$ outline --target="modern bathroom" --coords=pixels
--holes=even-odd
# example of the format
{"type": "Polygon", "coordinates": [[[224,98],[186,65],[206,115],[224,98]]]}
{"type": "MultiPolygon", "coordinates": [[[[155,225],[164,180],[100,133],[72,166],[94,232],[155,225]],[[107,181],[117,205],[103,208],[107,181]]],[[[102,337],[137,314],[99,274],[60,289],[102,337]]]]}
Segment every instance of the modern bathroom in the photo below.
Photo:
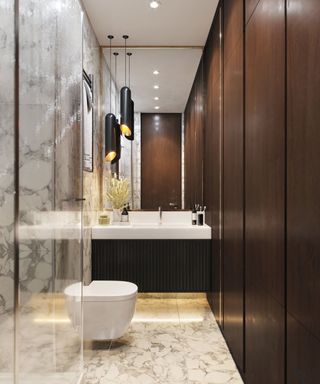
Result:
{"type": "Polygon", "coordinates": [[[320,380],[320,170],[320,0],[0,0],[0,157],[3,168],[0,174],[0,384],[317,384],[320,380]]]}

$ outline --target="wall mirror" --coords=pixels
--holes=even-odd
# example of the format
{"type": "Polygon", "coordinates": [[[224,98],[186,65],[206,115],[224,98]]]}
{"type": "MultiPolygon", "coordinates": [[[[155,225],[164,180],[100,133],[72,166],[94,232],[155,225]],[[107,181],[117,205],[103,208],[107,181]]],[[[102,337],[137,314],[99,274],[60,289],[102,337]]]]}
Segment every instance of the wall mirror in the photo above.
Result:
{"type": "MultiPolygon", "coordinates": [[[[160,205],[163,209],[190,209],[185,203],[185,158],[184,154],[185,142],[184,114],[195,76],[200,66],[202,47],[144,47],[130,46],[130,39],[128,39],[126,51],[122,45],[112,46],[110,63],[110,47],[103,47],[103,52],[117,87],[113,91],[113,105],[119,119],[119,91],[125,85],[130,87],[134,104],[134,141],[121,137],[121,158],[117,165],[112,166],[112,170],[121,176],[129,179],[132,187],[131,209],[157,210],[160,205]]],[[[198,168],[197,172],[202,175],[203,170],[198,168]]]]}

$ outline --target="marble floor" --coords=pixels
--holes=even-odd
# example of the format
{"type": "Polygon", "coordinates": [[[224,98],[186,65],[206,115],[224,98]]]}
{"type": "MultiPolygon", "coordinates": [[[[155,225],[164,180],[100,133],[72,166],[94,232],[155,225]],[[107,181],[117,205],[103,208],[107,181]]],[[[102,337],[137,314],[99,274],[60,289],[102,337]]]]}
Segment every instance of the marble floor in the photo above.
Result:
{"type": "Polygon", "coordinates": [[[128,331],[121,339],[111,342],[85,342],[84,349],[86,384],[117,384],[121,383],[134,384],[151,384],[156,383],[179,384],[185,383],[239,384],[243,383],[205,297],[200,295],[154,295],[149,294],[139,296],[134,319],[128,331]]]}
{"type": "MultiPolygon", "coordinates": [[[[78,332],[74,330],[66,312],[65,299],[63,294],[42,293],[30,295],[20,294],[20,306],[18,318],[17,348],[19,375],[19,384],[35,384],[39,383],[54,384],[73,384],[77,381],[82,371],[81,342],[78,332]]],[[[12,354],[8,353],[8,348],[13,345],[13,338],[14,332],[12,319],[3,313],[0,317],[1,334],[0,349],[0,383],[12,384],[12,377],[9,373],[13,370],[12,354]]]]}

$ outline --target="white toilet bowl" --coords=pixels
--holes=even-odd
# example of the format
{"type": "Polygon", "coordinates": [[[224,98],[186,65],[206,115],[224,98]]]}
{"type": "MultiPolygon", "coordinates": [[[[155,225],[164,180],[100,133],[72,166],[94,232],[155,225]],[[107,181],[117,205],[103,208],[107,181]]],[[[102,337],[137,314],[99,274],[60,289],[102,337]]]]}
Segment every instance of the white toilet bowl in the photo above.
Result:
{"type": "MultiPolygon", "coordinates": [[[[129,326],[134,314],[138,288],[135,284],[129,282],[119,281],[92,281],[90,285],[83,287],[83,335],[85,340],[107,340],[116,339],[122,336],[129,326]]],[[[68,313],[74,327],[80,331],[81,317],[81,283],[76,283],[67,287],[64,292],[66,299],[68,313]]]]}

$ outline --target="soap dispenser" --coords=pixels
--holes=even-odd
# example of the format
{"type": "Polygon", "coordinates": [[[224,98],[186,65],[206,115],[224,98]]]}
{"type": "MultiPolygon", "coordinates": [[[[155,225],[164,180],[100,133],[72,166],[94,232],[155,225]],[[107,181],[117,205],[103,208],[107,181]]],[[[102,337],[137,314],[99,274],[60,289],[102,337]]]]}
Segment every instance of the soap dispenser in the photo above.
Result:
{"type": "Polygon", "coordinates": [[[122,211],[121,216],[121,222],[126,223],[130,222],[129,221],[129,216],[127,208],[127,206],[125,205],[122,211]]]}

